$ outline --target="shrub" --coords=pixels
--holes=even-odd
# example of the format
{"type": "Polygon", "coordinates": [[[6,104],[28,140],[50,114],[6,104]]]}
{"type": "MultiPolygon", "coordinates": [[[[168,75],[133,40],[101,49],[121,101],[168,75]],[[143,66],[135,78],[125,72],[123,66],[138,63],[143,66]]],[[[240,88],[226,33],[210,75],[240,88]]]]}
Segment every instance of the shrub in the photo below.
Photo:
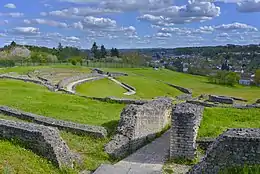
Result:
{"type": "Polygon", "coordinates": [[[217,74],[211,75],[208,77],[208,81],[211,83],[226,85],[233,86],[237,83],[238,83],[238,82],[240,78],[237,73],[233,72],[223,71],[218,71],[220,72],[215,73],[217,74]]]}
{"type": "Polygon", "coordinates": [[[71,59],[71,64],[74,65],[78,64],[77,63],[77,62],[74,58],[72,61],[71,59]]]}
{"type": "Polygon", "coordinates": [[[0,59],[0,67],[11,67],[15,66],[15,62],[12,60],[4,59],[0,59]]]}

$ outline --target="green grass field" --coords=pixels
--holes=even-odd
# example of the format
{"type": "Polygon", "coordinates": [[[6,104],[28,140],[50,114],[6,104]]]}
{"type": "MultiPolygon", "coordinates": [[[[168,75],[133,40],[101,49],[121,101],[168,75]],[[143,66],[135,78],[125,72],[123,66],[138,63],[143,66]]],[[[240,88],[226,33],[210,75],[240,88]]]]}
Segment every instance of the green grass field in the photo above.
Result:
{"type": "Polygon", "coordinates": [[[32,152],[10,142],[4,140],[0,140],[0,173],[7,174],[19,173],[20,174],[56,174],[61,173],[59,174],[63,173],[59,170],[48,161],[45,159],[40,157],[32,152]]]}
{"type": "Polygon", "coordinates": [[[229,128],[260,128],[260,110],[258,109],[247,109],[239,110],[241,109],[221,108],[206,108],[204,111],[204,116],[200,127],[198,136],[201,137],[216,137],[220,134],[222,133],[229,128]]]}
{"type": "Polygon", "coordinates": [[[80,85],[76,87],[76,91],[81,94],[88,96],[95,97],[124,97],[124,94],[122,93],[128,92],[114,82],[106,78],[107,79],[96,80],[98,81],[87,82],[80,85]]]}
{"type": "Polygon", "coordinates": [[[20,109],[25,111],[44,115],[45,116],[50,116],[54,118],[59,119],[81,123],[96,125],[101,125],[115,120],[119,120],[120,113],[124,105],[120,104],[115,104],[107,103],[86,99],[79,97],[71,95],[51,92],[45,88],[41,86],[35,84],[12,80],[0,80],[0,105],[4,105],[20,109]]]}
{"type": "MultiPolygon", "coordinates": [[[[114,132],[120,117],[120,113],[125,105],[121,104],[106,103],[66,94],[51,92],[44,87],[35,84],[12,80],[0,79],[0,105],[4,105],[45,116],[79,123],[105,126],[110,132],[110,136],[114,132]]],[[[226,95],[246,98],[251,102],[260,97],[260,88],[236,86],[237,87],[229,87],[207,83],[207,77],[196,76],[165,70],[156,71],[149,68],[125,68],[123,69],[119,68],[117,69],[104,69],[110,71],[126,72],[130,76],[117,77],[119,81],[124,82],[136,88],[138,94],[131,96],[124,96],[125,90],[113,82],[107,79],[85,83],[77,87],[76,91],[87,96],[104,97],[112,96],[117,97],[124,97],[149,99],[159,96],[176,96],[182,94],[179,91],[158,81],[163,80],[170,83],[193,89],[195,97],[201,94],[211,94],[226,95]]],[[[206,108],[199,132],[199,137],[216,137],[228,128],[260,128],[260,109],[243,110],[222,108],[206,108]]],[[[19,146],[0,139],[0,172],[19,173],[64,173],[65,171],[59,170],[46,160],[19,146]],[[20,161],[26,161],[21,165],[20,161]]],[[[104,145],[110,140],[111,136],[104,139],[98,139],[87,136],[80,136],[62,131],[60,131],[61,136],[67,143],[71,150],[80,154],[84,162],[74,170],[69,172],[76,173],[82,169],[95,170],[101,163],[112,163],[114,162],[103,150],[104,145]]],[[[25,74],[35,69],[62,68],[62,72],[66,68],[88,73],[90,69],[86,67],[59,65],[57,66],[18,67],[4,69],[0,69],[0,73],[13,72],[17,72],[21,74],[25,74]]],[[[18,119],[0,114],[0,119],[7,119],[19,121],[18,119]]]]}
{"type": "Polygon", "coordinates": [[[137,94],[128,96],[123,94],[123,93],[128,92],[112,81],[107,79],[105,79],[89,82],[79,85],[76,89],[77,93],[83,94],[87,96],[104,97],[114,97],[125,98],[146,99],[151,99],[155,97],[161,96],[165,96],[174,97],[181,94],[181,92],[165,84],[164,84],[152,79],[148,79],[141,76],[140,76],[132,75],[134,76],[118,77],[117,79],[122,82],[126,83],[136,88],[136,93],[137,94]]]}
{"type": "Polygon", "coordinates": [[[176,72],[169,70],[165,69],[161,69],[157,71],[150,68],[119,68],[115,69],[103,69],[109,71],[125,72],[129,74],[130,75],[139,75],[148,78],[156,80],[161,80],[177,85],[192,89],[193,91],[194,96],[197,96],[201,94],[205,94],[226,95],[230,96],[241,97],[247,99],[251,102],[255,102],[256,98],[260,98],[260,88],[258,87],[250,87],[242,86],[238,85],[234,87],[225,86],[221,85],[213,84],[208,83],[208,81],[207,77],[193,75],[176,72]]]}

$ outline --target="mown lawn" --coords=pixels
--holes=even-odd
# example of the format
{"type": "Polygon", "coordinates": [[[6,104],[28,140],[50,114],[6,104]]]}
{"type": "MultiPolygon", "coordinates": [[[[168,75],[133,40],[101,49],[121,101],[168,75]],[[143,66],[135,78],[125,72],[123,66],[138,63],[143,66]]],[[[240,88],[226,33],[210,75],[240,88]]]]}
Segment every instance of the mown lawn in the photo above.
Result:
{"type": "Polygon", "coordinates": [[[205,94],[226,95],[230,96],[241,97],[247,99],[251,102],[255,102],[256,98],[260,98],[260,88],[258,87],[247,87],[238,85],[234,87],[225,86],[221,85],[213,84],[208,83],[208,81],[207,77],[193,75],[176,72],[169,70],[165,69],[161,69],[157,71],[152,69],[153,68],[115,68],[113,69],[105,69],[103,70],[112,71],[125,72],[129,74],[129,75],[134,74],[157,80],[161,80],[178,85],[188,88],[192,89],[193,91],[194,96],[197,96],[201,94],[205,94]]]}
{"type": "Polygon", "coordinates": [[[126,96],[122,93],[128,92],[120,86],[114,82],[106,78],[107,79],[96,80],[98,81],[87,82],[80,85],[76,87],[76,91],[81,94],[88,96],[97,97],[122,97],[126,96]]]}
{"type": "Polygon", "coordinates": [[[126,76],[118,77],[117,79],[122,82],[126,83],[136,88],[136,94],[130,97],[136,98],[147,99],[151,99],[155,97],[162,96],[174,97],[179,95],[182,94],[180,91],[163,83],[161,83],[153,79],[147,78],[133,74],[129,75],[131,76],[126,76]]]}
{"type": "Polygon", "coordinates": [[[54,166],[47,160],[37,155],[32,152],[10,142],[4,140],[0,140],[0,173],[7,174],[19,173],[20,174],[58,174],[58,173],[62,174],[63,172],[59,170],[54,166]]]}
{"type": "Polygon", "coordinates": [[[204,113],[203,119],[201,123],[201,127],[200,127],[198,136],[201,137],[216,137],[220,134],[227,130],[229,128],[260,128],[260,110],[258,109],[242,109],[244,110],[239,109],[227,108],[205,108],[204,113]]]}
{"type": "Polygon", "coordinates": [[[17,108],[25,111],[52,117],[58,119],[77,122],[80,123],[96,125],[100,125],[108,123],[112,121],[119,120],[121,110],[123,109],[124,105],[120,104],[114,104],[85,99],[83,98],[71,95],[51,92],[45,88],[41,86],[35,84],[12,80],[6,80],[2,79],[0,82],[0,105],[5,105],[11,107],[17,108]]]}

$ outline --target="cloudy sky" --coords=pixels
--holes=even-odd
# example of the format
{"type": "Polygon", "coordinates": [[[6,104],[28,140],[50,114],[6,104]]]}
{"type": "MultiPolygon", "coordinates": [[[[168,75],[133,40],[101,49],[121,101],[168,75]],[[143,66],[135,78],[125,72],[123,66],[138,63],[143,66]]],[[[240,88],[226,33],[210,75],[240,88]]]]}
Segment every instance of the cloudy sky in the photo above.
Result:
{"type": "Polygon", "coordinates": [[[90,48],[94,40],[99,44],[103,44],[108,48],[114,47],[123,48],[173,47],[209,45],[238,44],[260,44],[260,0],[0,0],[0,46],[8,44],[14,39],[17,43],[26,44],[41,45],[51,47],[57,46],[60,41],[64,45],[76,46],[82,48],[90,48]]]}

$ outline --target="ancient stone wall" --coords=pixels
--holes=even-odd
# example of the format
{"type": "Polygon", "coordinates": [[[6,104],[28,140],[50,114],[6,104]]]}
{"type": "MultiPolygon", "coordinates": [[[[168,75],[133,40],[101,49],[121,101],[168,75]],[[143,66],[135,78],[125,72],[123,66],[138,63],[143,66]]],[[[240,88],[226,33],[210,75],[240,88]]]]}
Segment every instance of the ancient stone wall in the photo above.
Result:
{"type": "Polygon", "coordinates": [[[29,82],[37,84],[44,86],[50,90],[51,91],[56,91],[56,88],[53,86],[38,79],[34,79],[30,78],[27,76],[20,75],[18,76],[14,76],[7,74],[2,74],[4,75],[0,75],[0,79],[3,78],[7,79],[20,80],[25,82],[29,82]]]}
{"type": "Polygon", "coordinates": [[[170,159],[174,159],[182,158],[191,160],[195,158],[197,146],[196,148],[196,141],[198,129],[203,116],[203,112],[204,108],[203,106],[194,105],[189,103],[183,103],[178,105],[177,105],[175,109],[172,113],[172,123],[170,141],[170,159]]]}
{"type": "Polygon", "coordinates": [[[198,164],[193,167],[189,174],[202,174],[200,173],[209,174],[216,174],[220,171],[228,168],[247,165],[260,165],[260,129],[230,129],[226,131],[226,132],[219,136],[213,144],[211,144],[206,153],[206,156],[198,164]]]}
{"type": "Polygon", "coordinates": [[[211,102],[215,102],[227,104],[233,104],[234,103],[234,99],[230,98],[231,97],[219,96],[213,95],[209,95],[209,101],[211,102]]]}
{"type": "Polygon", "coordinates": [[[25,147],[30,149],[37,154],[46,158],[54,164],[59,167],[73,167],[73,154],[68,147],[65,142],[61,138],[57,129],[40,125],[29,123],[16,122],[14,121],[0,120],[0,138],[5,139],[11,140],[12,139],[16,139],[20,142],[25,145],[25,147]]]}
{"type": "Polygon", "coordinates": [[[165,83],[168,85],[177,89],[182,92],[186,94],[192,94],[192,89],[190,89],[179,86],[169,83],[165,83]]]}
{"type": "Polygon", "coordinates": [[[96,126],[81,124],[67,121],[59,120],[47,117],[34,114],[25,112],[15,109],[4,106],[0,106],[0,113],[11,116],[16,117],[20,119],[31,121],[35,123],[40,124],[47,126],[58,127],[56,128],[72,132],[78,134],[82,134],[89,135],[102,138],[107,136],[107,132],[105,128],[100,126],[96,126]]]}
{"type": "Polygon", "coordinates": [[[151,140],[156,137],[156,133],[160,132],[170,123],[170,119],[172,107],[172,100],[168,98],[159,98],[159,99],[146,103],[142,105],[129,105],[124,108],[121,114],[119,125],[118,125],[116,134],[113,138],[105,147],[105,151],[109,154],[114,157],[122,157],[136,150],[142,146],[147,143],[147,141],[151,140]]]}

